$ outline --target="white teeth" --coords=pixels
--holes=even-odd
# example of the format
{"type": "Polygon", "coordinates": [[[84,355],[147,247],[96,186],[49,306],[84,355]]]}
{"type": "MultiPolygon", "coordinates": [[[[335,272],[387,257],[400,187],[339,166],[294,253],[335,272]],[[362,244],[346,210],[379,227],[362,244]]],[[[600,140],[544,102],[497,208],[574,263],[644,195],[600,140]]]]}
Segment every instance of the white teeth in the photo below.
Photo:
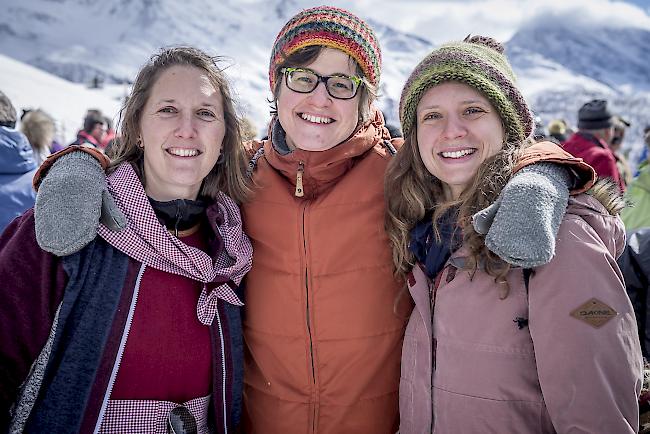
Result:
{"type": "Polygon", "coordinates": [[[299,115],[301,116],[301,118],[310,122],[315,123],[328,124],[334,121],[333,120],[333,119],[327,117],[323,117],[311,115],[303,113],[299,115]]]}
{"type": "Polygon", "coordinates": [[[477,150],[473,149],[463,149],[465,150],[453,151],[441,152],[441,155],[445,158],[453,158],[455,159],[460,158],[473,153],[477,150]]]}
{"type": "Polygon", "coordinates": [[[169,148],[168,147],[167,152],[173,155],[183,157],[191,157],[198,156],[200,152],[196,149],[174,148],[169,148]]]}

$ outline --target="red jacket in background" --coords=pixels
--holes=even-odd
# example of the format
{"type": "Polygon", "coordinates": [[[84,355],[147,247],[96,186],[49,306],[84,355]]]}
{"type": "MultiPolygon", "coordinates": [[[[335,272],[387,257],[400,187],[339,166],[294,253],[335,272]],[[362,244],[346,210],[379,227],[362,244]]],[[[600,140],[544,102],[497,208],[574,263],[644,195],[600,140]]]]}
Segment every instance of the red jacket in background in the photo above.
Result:
{"type": "Polygon", "coordinates": [[[593,167],[600,178],[610,177],[618,185],[622,192],[626,189],[620,175],[616,163],[616,159],[613,153],[605,142],[599,138],[590,134],[583,132],[575,132],[563,145],[565,150],[575,156],[583,159],[587,163],[593,167]]]}

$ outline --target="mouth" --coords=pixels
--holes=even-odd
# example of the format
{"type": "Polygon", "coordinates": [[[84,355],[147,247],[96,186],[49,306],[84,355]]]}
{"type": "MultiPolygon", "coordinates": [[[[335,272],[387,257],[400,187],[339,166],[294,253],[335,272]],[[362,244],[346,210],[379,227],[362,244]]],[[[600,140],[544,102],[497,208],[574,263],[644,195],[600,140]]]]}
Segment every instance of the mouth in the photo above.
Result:
{"type": "Polygon", "coordinates": [[[202,152],[197,149],[172,147],[166,149],[166,152],[171,155],[178,157],[182,157],[184,158],[191,157],[195,157],[201,154],[202,152]]]}
{"type": "Polygon", "coordinates": [[[445,159],[449,159],[456,160],[461,159],[470,155],[476,152],[477,148],[467,148],[453,151],[444,151],[439,153],[440,156],[445,159]]]}
{"type": "Polygon", "coordinates": [[[335,122],[335,120],[331,118],[324,116],[318,116],[305,113],[298,113],[299,117],[304,120],[311,123],[320,124],[329,124],[335,122]]]}

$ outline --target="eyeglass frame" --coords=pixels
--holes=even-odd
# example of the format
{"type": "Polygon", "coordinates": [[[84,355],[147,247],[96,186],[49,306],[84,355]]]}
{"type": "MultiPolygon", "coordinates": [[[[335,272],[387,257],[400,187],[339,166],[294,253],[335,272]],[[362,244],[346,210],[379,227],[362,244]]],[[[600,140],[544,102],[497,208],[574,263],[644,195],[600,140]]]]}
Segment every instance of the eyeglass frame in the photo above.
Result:
{"type": "Polygon", "coordinates": [[[353,99],[357,95],[359,90],[365,83],[362,77],[354,76],[348,76],[344,74],[336,74],[327,76],[323,76],[308,68],[292,67],[284,67],[279,71],[284,75],[287,88],[297,93],[306,94],[312,93],[322,81],[329,96],[336,99],[345,100],[353,99]],[[293,89],[289,85],[289,76],[291,73],[297,71],[311,73],[317,77],[314,87],[308,91],[301,91],[293,89]],[[328,88],[327,83],[331,78],[343,78],[350,79],[355,87],[353,95],[349,97],[345,98],[333,95],[328,88]]]}

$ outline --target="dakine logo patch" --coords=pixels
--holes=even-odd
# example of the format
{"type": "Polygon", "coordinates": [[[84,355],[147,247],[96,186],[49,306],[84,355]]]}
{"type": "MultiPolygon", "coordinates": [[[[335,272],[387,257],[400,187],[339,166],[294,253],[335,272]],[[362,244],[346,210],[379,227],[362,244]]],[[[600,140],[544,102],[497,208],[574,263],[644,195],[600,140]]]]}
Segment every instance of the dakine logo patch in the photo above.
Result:
{"type": "Polygon", "coordinates": [[[577,319],[585,322],[595,328],[599,328],[613,318],[619,314],[612,308],[603,302],[595,298],[592,298],[571,312],[570,315],[577,319]]]}

